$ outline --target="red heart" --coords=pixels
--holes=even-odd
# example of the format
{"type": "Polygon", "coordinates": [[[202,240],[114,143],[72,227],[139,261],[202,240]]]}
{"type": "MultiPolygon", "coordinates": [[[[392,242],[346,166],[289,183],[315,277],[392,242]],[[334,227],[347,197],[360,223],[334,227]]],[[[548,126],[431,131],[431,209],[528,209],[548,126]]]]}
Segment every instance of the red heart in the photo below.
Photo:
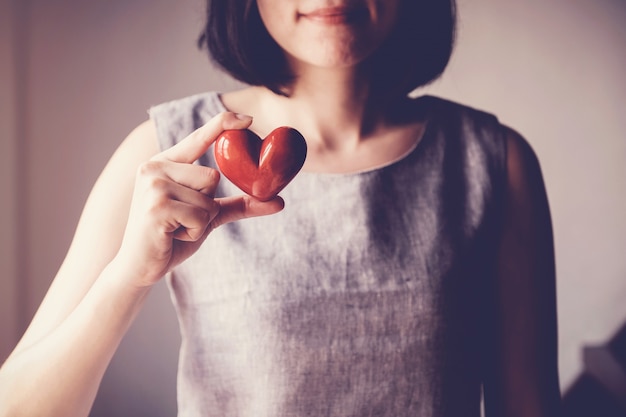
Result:
{"type": "Polygon", "coordinates": [[[216,139],[214,151],[216,161],[221,172],[232,182],[246,193],[262,201],[270,200],[278,194],[295,176],[303,166],[307,152],[307,146],[304,137],[295,129],[288,127],[279,127],[273,131],[263,140],[250,130],[226,130],[216,139]]]}

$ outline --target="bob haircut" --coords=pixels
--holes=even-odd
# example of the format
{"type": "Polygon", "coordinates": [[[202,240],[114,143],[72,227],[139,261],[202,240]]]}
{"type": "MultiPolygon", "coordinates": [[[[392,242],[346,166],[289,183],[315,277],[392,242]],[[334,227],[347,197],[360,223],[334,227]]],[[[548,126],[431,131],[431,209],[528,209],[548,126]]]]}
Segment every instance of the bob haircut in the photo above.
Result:
{"type": "MultiPolygon", "coordinates": [[[[377,51],[363,63],[370,76],[372,91],[388,95],[404,95],[435,80],[442,74],[450,59],[455,38],[456,24],[456,0],[401,0],[399,5],[398,20],[393,30],[377,51]]],[[[215,63],[236,79],[250,85],[264,86],[281,95],[286,95],[293,76],[289,71],[283,51],[268,33],[260,17],[255,0],[208,0],[206,24],[198,41],[198,47],[206,49],[215,63]]]]}

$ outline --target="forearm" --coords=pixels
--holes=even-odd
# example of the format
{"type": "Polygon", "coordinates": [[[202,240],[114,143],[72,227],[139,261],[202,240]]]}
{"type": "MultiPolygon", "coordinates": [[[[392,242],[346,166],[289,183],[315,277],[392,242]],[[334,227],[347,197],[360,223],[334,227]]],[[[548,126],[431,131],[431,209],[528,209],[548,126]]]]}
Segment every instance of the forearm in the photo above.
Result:
{"type": "Polygon", "coordinates": [[[142,305],[149,288],[136,288],[125,283],[121,269],[113,262],[106,268],[78,306],[59,326],[38,342],[15,352],[6,362],[0,371],[0,416],[87,416],[91,407],[104,372],[120,342],[142,305]]]}

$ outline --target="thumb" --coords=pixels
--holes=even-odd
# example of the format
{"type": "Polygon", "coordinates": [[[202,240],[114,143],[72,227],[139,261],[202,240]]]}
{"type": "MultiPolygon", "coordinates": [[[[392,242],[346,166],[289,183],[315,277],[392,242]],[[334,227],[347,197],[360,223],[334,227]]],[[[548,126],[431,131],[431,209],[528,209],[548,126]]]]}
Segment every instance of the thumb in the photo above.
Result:
{"type": "Polygon", "coordinates": [[[263,202],[247,195],[223,198],[215,200],[220,204],[219,214],[215,217],[211,223],[211,229],[214,229],[224,224],[246,218],[275,214],[284,208],[284,200],[278,196],[271,200],[263,202]]]}
{"type": "Polygon", "coordinates": [[[249,116],[228,112],[224,112],[215,116],[205,124],[190,134],[174,146],[158,154],[154,159],[167,160],[182,163],[193,163],[203,155],[221,132],[230,129],[244,129],[250,126],[253,119],[249,116]]]}

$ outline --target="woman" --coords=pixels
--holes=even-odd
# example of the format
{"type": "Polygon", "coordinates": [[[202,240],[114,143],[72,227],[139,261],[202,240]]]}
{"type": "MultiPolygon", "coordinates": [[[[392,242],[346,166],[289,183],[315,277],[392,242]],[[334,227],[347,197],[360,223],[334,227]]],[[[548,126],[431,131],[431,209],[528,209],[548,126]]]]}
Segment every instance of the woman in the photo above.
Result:
{"type": "Polygon", "coordinates": [[[523,138],[489,114],[433,97],[409,98],[408,93],[440,76],[450,56],[454,30],[453,1],[368,0],[343,2],[320,1],[252,0],[240,2],[211,1],[203,42],[219,65],[252,87],[224,94],[206,93],[154,107],[150,119],[132,132],[113,156],[90,194],[69,252],[32,323],[0,372],[0,415],[87,415],[106,367],[152,285],[167,274],[183,335],[179,368],[179,415],[184,416],[478,416],[482,389],[488,416],[552,416],[558,414],[559,394],[556,360],[556,327],[553,250],[549,211],[537,159],[523,138]],[[222,130],[248,128],[263,136],[282,124],[297,128],[307,140],[308,154],[303,170],[279,197],[264,203],[242,194],[227,180],[218,176],[211,145],[222,130]]]}

